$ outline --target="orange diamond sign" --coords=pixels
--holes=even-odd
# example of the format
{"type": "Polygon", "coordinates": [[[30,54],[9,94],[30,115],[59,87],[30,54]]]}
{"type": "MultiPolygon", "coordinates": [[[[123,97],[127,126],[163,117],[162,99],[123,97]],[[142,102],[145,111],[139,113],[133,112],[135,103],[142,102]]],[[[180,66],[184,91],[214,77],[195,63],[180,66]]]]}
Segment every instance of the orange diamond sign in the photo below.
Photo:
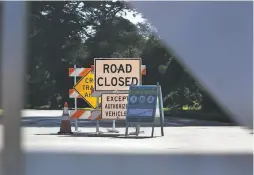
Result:
{"type": "MultiPolygon", "coordinates": [[[[92,72],[90,71],[78,81],[74,87],[74,88],[84,99],[93,109],[97,108],[97,106],[96,101],[97,97],[92,97],[91,94],[91,89],[94,88],[94,74],[90,73],[92,72]]],[[[101,102],[101,97],[99,97],[99,105],[101,102]]]]}

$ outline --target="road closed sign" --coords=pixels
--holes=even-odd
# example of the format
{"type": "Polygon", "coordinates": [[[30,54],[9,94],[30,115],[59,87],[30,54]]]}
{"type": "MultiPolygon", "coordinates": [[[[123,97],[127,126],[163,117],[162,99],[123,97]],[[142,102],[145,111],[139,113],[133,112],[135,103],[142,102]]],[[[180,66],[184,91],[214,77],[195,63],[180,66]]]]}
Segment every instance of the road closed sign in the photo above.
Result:
{"type": "Polygon", "coordinates": [[[127,59],[109,58],[111,59],[103,58],[95,58],[94,62],[95,68],[95,91],[112,91],[116,90],[121,91],[128,91],[131,84],[136,85],[140,85],[142,80],[141,69],[141,60],[140,58],[134,59],[127,59]]]}

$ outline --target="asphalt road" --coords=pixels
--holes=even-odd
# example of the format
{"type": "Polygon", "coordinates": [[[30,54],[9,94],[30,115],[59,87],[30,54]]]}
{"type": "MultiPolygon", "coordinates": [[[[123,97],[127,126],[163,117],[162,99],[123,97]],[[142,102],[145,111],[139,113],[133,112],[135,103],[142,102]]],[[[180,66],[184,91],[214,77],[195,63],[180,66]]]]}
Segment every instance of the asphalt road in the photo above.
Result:
{"type": "MultiPolygon", "coordinates": [[[[33,126],[42,127],[56,127],[60,126],[61,120],[62,111],[58,110],[24,110],[22,113],[21,125],[25,127],[35,127],[33,126]]],[[[174,117],[166,117],[164,123],[164,127],[168,127],[195,126],[229,126],[233,125],[229,123],[224,123],[213,121],[209,121],[192,119],[181,119],[174,117]]],[[[95,127],[96,123],[96,121],[87,120],[81,119],[79,119],[78,122],[79,127],[95,127]]],[[[100,121],[100,126],[103,127],[111,127],[112,125],[112,121],[100,121]]],[[[123,121],[116,121],[116,126],[119,127],[125,127],[125,122],[123,121]]],[[[74,120],[70,122],[74,125],[74,120]]]]}
{"type": "MultiPolygon", "coordinates": [[[[132,150],[137,149],[150,149],[164,152],[173,151],[173,152],[178,151],[182,152],[187,151],[193,152],[198,151],[212,151],[210,152],[223,151],[227,152],[230,151],[239,151],[248,152],[252,151],[252,136],[249,131],[242,127],[234,126],[228,126],[222,123],[192,120],[187,120],[172,118],[165,119],[164,126],[165,137],[160,137],[160,127],[155,127],[155,138],[149,138],[151,134],[151,126],[145,126],[141,125],[141,131],[145,131],[139,136],[143,139],[136,139],[132,137],[128,139],[124,139],[123,135],[125,132],[125,125],[123,121],[116,122],[116,127],[120,135],[116,135],[108,133],[108,129],[112,128],[112,121],[100,121],[100,131],[104,132],[100,137],[94,134],[96,130],[96,125],[95,121],[83,120],[82,119],[78,121],[78,132],[71,136],[66,136],[56,135],[60,128],[62,111],[58,110],[54,111],[24,110],[22,113],[21,123],[24,137],[23,143],[25,147],[31,149],[35,148],[52,149],[57,145],[57,149],[62,149],[72,147],[76,145],[84,146],[90,149],[99,148],[103,145],[103,150],[115,148],[132,150]]],[[[74,121],[72,121],[72,131],[75,131],[74,125],[74,121]]],[[[135,131],[133,127],[130,127],[129,132],[135,131]]]]}

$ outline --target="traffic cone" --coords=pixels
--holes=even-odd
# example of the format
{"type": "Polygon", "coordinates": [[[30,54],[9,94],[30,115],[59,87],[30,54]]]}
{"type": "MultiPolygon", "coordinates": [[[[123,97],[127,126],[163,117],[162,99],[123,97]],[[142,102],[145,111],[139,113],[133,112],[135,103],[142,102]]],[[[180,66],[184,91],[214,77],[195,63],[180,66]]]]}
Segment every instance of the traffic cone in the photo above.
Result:
{"type": "Polygon", "coordinates": [[[64,104],[63,114],[62,115],[63,117],[61,122],[60,131],[59,130],[58,134],[72,134],[73,132],[71,130],[70,115],[69,117],[68,105],[66,101],[64,104]]]}

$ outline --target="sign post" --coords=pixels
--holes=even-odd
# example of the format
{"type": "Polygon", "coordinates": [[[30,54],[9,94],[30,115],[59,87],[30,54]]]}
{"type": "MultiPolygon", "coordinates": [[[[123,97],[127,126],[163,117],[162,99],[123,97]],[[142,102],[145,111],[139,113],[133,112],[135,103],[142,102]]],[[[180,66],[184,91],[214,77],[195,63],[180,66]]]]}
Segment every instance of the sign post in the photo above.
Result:
{"type": "Polygon", "coordinates": [[[113,120],[113,125],[112,129],[108,129],[108,132],[113,133],[119,133],[118,129],[117,131],[115,125],[115,120],[113,120]]]}
{"type": "MultiPolygon", "coordinates": [[[[157,82],[158,92],[159,104],[160,118],[161,132],[161,136],[164,136],[164,130],[163,126],[164,120],[164,116],[163,103],[163,99],[161,87],[159,84],[159,82],[157,82]]],[[[153,138],[153,135],[152,136],[153,138]]]]}
{"type": "MultiPolygon", "coordinates": [[[[102,133],[99,129],[99,120],[96,120],[96,134],[101,134],[102,133]]],[[[99,98],[101,97],[96,97],[96,103],[97,109],[99,106],[99,98]]]]}
{"type": "Polygon", "coordinates": [[[137,125],[136,134],[138,137],[140,129],[140,124],[152,124],[152,130],[151,137],[153,137],[154,133],[154,123],[156,110],[157,102],[157,98],[159,98],[158,103],[159,101],[160,119],[161,131],[161,135],[164,136],[162,118],[163,109],[162,106],[163,106],[161,98],[161,90],[160,85],[148,85],[138,86],[132,85],[134,86],[130,86],[127,109],[126,120],[126,128],[125,137],[129,136],[128,135],[128,125],[131,124],[135,124],[137,125]]]}
{"type": "MultiPolygon", "coordinates": [[[[77,111],[77,98],[74,98],[74,110],[77,111]]],[[[78,132],[78,121],[79,120],[75,119],[75,131],[78,132]]],[[[75,75],[74,78],[74,86],[77,82],[77,79],[75,75]]],[[[76,67],[76,63],[74,66],[74,70],[76,67]]]]}

